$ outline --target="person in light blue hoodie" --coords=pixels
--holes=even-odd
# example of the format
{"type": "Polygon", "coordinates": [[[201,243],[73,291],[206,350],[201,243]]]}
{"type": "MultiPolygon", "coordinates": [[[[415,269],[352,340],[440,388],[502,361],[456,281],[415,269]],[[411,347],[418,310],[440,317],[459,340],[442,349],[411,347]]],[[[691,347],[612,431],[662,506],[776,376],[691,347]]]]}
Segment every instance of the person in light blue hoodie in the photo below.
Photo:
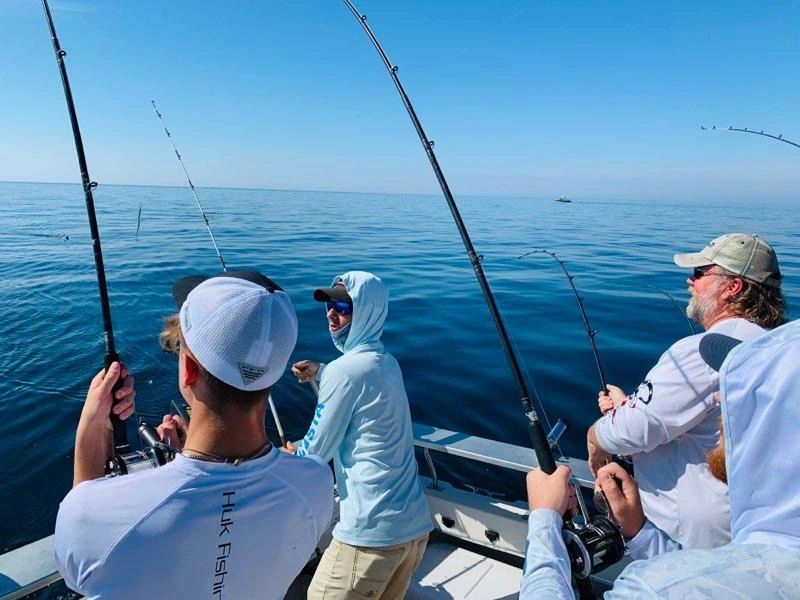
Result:
{"type": "MultiPolygon", "coordinates": [[[[732,542],[711,550],[685,550],[643,518],[634,482],[623,474],[618,498],[607,498],[623,531],[645,543],[652,559],[635,561],[622,572],[611,591],[604,595],[605,600],[624,600],[658,598],[681,600],[692,598],[713,599],[800,598],[800,480],[797,476],[800,459],[800,447],[796,442],[800,426],[800,321],[793,321],[729,351],[726,359],[715,364],[700,351],[713,369],[721,362],[720,377],[721,408],[724,438],[708,460],[712,473],[727,480],[729,486],[732,542]],[[714,459],[722,451],[725,461],[714,459]]],[[[520,598],[573,598],[566,550],[560,534],[561,514],[567,502],[569,473],[565,466],[549,476],[536,469],[529,474],[528,486],[531,509],[525,567],[520,598]]],[[[600,472],[601,484],[608,495],[610,481],[600,472]]]]}
{"type": "Polygon", "coordinates": [[[370,598],[391,600],[403,598],[413,572],[421,561],[432,526],[431,516],[418,476],[409,406],[401,371],[396,359],[386,351],[380,339],[388,311],[388,291],[379,277],[363,271],[351,271],[333,279],[332,287],[314,290],[314,299],[325,304],[329,330],[334,344],[343,355],[326,365],[303,359],[291,368],[301,381],[318,380],[319,398],[312,423],[305,437],[291,448],[299,455],[316,455],[327,461],[333,460],[340,501],[340,519],[333,531],[333,541],[324,553],[308,592],[308,599],[370,598]]]}

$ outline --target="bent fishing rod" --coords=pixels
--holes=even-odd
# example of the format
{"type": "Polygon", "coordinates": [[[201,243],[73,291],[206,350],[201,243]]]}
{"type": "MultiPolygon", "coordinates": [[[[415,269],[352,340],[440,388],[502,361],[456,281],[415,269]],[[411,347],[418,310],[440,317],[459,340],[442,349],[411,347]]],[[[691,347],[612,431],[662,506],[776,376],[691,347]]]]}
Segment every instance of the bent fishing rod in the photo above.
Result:
{"type": "MultiPolygon", "coordinates": [[[[199,199],[195,188],[181,155],[176,146],[171,133],[167,127],[165,121],[154,100],[150,100],[156,114],[162,125],[165,133],[169,140],[186,177],[189,186],[203,219],[210,238],[223,272],[227,272],[226,264],[217,243],[206,212],[199,199]]],[[[284,448],[287,444],[283,428],[281,423],[273,399],[271,392],[269,395],[269,407],[275,421],[281,443],[284,448]]]]}
{"type": "Polygon", "coordinates": [[[540,401],[529,389],[492,291],[482,268],[483,257],[477,254],[433,149],[434,143],[427,136],[418,118],[410,100],[397,75],[398,67],[391,62],[367,23],[367,17],[359,12],[350,0],[342,0],[359,22],[381,58],[398,92],[422,144],[455,222],[475,274],[479,283],[493,320],[519,392],[524,412],[528,420],[528,429],[531,440],[540,468],[549,474],[556,470],[556,464],[542,424],[534,408],[531,400],[540,401]]]}
{"type": "MultiPolygon", "coordinates": [[[[120,358],[116,350],[101,244],[92,191],[98,185],[89,176],[82,138],[64,60],[67,53],[61,48],[47,0],[42,1],[60,74],[70,119],[81,176],[91,235],[102,316],[106,351],[104,363],[107,370],[113,362],[120,362],[120,358]]],[[[114,448],[117,453],[127,452],[130,448],[125,423],[112,411],[110,417],[113,428],[113,440],[114,448]]],[[[115,386],[115,391],[122,384],[121,379],[115,386]]]]}
{"type": "Polygon", "coordinates": [[[518,260],[522,259],[533,254],[546,254],[555,260],[560,266],[566,276],[577,303],[587,334],[590,343],[596,366],[598,372],[602,390],[608,393],[608,386],[604,371],[600,359],[598,350],[595,339],[598,331],[591,327],[584,304],[584,299],[579,293],[574,283],[574,277],[568,270],[565,262],[558,257],[554,251],[550,251],[546,249],[539,249],[524,254],[518,257],[518,260]]]}
{"type": "MultiPolygon", "coordinates": [[[[531,401],[532,396],[541,406],[538,398],[530,392],[494,296],[482,268],[482,258],[475,250],[470,237],[434,152],[433,143],[426,135],[413,107],[397,75],[398,67],[392,64],[368,24],[366,16],[360,13],[350,0],[342,0],[358,21],[380,56],[398,92],[423,146],[436,176],[455,222],[499,335],[501,343],[519,391],[524,412],[528,422],[528,429],[534,451],[540,468],[546,473],[551,474],[556,470],[556,462],[547,436],[531,401]]],[[[585,524],[580,526],[573,521],[565,521],[563,532],[573,574],[577,580],[581,597],[595,597],[591,585],[587,578],[594,572],[619,561],[624,556],[625,544],[618,528],[605,514],[590,518],[581,502],[585,524]]]]}
{"type": "MultiPolygon", "coordinates": [[[[777,135],[766,133],[763,130],[757,131],[746,128],[737,128],[732,126],[728,126],[727,131],[739,132],[762,136],[786,143],[800,149],[800,144],[794,142],[783,137],[783,134],[777,135]]],[[[715,126],[708,128],[701,125],[701,130],[706,131],[716,131],[718,130],[725,131],[725,129],[719,129],[715,126]]]]}

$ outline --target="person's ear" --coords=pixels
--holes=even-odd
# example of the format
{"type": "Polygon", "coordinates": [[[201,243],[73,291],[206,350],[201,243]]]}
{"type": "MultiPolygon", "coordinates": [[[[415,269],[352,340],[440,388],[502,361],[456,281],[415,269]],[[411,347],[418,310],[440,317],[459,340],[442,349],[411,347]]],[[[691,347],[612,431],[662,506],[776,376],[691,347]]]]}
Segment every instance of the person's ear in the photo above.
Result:
{"type": "Polygon", "coordinates": [[[732,277],[728,279],[727,291],[730,297],[736,296],[742,292],[744,285],[742,279],[738,277],[732,277]]]}
{"type": "Polygon", "coordinates": [[[181,355],[181,359],[183,362],[183,380],[180,384],[184,387],[189,387],[196,382],[199,376],[199,365],[193,357],[184,351],[181,355]]]}

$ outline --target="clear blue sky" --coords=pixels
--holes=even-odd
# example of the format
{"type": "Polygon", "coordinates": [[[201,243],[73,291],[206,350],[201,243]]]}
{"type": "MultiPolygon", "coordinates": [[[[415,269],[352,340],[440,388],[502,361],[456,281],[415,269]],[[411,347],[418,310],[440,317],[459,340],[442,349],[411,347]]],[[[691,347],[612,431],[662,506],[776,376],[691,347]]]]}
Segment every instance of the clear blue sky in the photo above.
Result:
{"type": "MultiPolygon", "coordinates": [[[[694,2],[507,0],[359,0],[358,4],[396,65],[455,193],[578,198],[643,198],[696,201],[773,199],[792,202],[800,195],[800,149],[747,134],[700,132],[700,124],[757,128],[800,141],[800,3],[790,0],[761,2],[731,0],[694,2]]],[[[355,19],[338,0],[189,1],[52,0],[54,17],[67,62],[93,179],[106,184],[184,185],[182,174],[148,101],[157,100],[197,186],[435,193],[437,184],[391,82],[355,19]]],[[[57,69],[40,4],[32,0],[1,0],[0,15],[0,181],[78,181],[76,161],[57,69]]]]}

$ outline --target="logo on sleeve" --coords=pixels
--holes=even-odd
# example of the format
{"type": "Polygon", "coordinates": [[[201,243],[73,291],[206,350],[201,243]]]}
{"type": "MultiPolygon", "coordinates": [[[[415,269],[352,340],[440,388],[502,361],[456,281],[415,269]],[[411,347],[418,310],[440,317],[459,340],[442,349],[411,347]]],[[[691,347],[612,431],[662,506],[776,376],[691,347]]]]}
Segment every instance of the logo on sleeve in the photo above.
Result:
{"type": "Polygon", "coordinates": [[[646,405],[651,402],[653,395],[653,386],[650,380],[646,380],[641,383],[634,393],[631,405],[633,408],[637,401],[646,405]]]}

